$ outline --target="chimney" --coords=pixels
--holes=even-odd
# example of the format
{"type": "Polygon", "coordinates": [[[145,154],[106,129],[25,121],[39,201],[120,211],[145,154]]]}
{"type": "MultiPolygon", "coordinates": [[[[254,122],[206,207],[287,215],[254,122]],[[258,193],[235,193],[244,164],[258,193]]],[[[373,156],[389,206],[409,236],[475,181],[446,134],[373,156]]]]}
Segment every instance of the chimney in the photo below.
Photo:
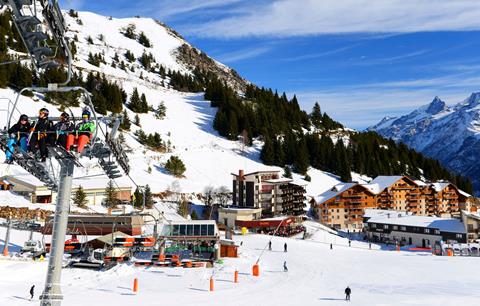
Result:
{"type": "Polygon", "coordinates": [[[239,180],[242,181],[244,180],[244,170],[239,170],[239,180]]]}

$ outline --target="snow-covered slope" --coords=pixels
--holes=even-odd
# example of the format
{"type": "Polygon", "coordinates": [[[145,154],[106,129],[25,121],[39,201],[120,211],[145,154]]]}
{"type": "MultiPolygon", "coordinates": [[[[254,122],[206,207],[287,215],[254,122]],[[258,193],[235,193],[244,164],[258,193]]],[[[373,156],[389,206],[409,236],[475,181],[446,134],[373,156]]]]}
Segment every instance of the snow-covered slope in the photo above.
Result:
{"type": "MultiPolygon", "coordinates": [[[[63,304],[68,306],[87,305],[140,305],[144,306],[163,305],[231,305],[274,306],[285,305],[319,306],[345,305],[343,290],[348,286],[352,289],[351,305],[371,306],[375,305],[404,306],[422,305],[469,306],[477,305],[480,294],[478,280],[478,257],[437,257],[428,253],[400,252],[384,250],[373,244],[370,251],[366,242],[354,241],[348,248],[348,240],[332,234],[319,227],[307,226],[313,234],[311,239],[306,240],[250,234],[243,236],[234,236],[237,245],[243,242],[239,249],[239,258],[226,258],[213,269],[198,268],[190,269],[179,268],[137,267],[126,263],[105,271],[98,271],[75,269],[64,269],[62,275],[63,304]],[[260,258],[260,277],[252,277],[252,265],[260,258]],[[138,278],[139,289],[137,294],[132,293],[133,278],[138,278]],[[209,292],[209,278],[214,277],[214,292],[209,292]],[[234,270],[239,270],[239,283],[233,283],[234,270]],[[264,251],[270,238],[272,241],[272,251],[264,251]],[[288,253],[283,252],[283,243],[288,243],[288,253]],[[288,268],[288,272],[283,271],[284,261],[288,268]],[[333,250],[328,246],[333,243],[333,250]]],[[[0,260],[0,273],[5,276],[0,281],[0,306],[38,304],[38,296],[43,290],[47,261],[30,261],[0,260]],[[28,289],[34,284],[36,288],[35,301],[29,301],[28,289]]],[[[17,250],[28,237],[28,232],[12,231],[10,250],[17,250]]],[[[5,228],[0,228],[0,238],[5,236],[5,228]]]]}
{"type": "Polygon", "coordinates": [[[430,104],[421,107],[406,115],[396,118],[385,119],[368,129],[378,131],[382,135],[404,143],[428,156],[438,159],[447,167],[458,173],[471,177],[477,193],[480,189],[480,165],[478,157],[480,150],[480,93],[472,93],[468,98],[461,102],[452,106],[447,106],[445,102],[436,97],[430,104]]]}
{"type": "MultiPolygon", "coordinates": [[[[158,74],[145,70],[138,60],[133,63],[134,73],[129,69],[125,71],[111,65],[115,55],[127,63],[125,56],[127,49],[138,59],[144,52],[152,54],[156,62],[169,69],[187,74],[192,72],[192,63],[186,63],[179,58],[179,47],[187,47],[196,52],[185,40],[169,29],[153,19],[141,18],[112,19],[108,17],[86,12],[78,12],[79,18],[66,17],[69,29],[68,36],[77,40],[76,44],[77,52],[74,68],[76,72],[82,72],[84,79],[89,71],[98,72],[106,75],[107,79],[117,82],[130,96],[134,88],[145,94],[149,104],[155,108],[162,102],[166,105],[166,116],[163,120],[156,119],[153,113],[139,114],[141,127],[132,124],[131,131],[125,134],[132,172],[131,176],[138,185],[149,184],[155,193],[169,189],[180,192],[202,192],[206,186],[231,186],[231,173],[237,173],[240,168],[248,172],[252,171],[276,169],[283,171],[281,168],[264,166],[260,161],[259,154],[262,143],[255,141],[253,146],[244,148],[240,142],[230,141],[219,136],[213,128],[213,120],[217,109],[210,107],[210,102],[203,99],[203,93],[182,93],[174,90],[168,86],[168,78],[164,79],[158,74]],[[147,133],[158,132],[165,142],[170,141],[173,152],[161,153],[149,150],[138,142],[133,134],[140,128],[147,133]],[[164,165],[171,155],[179,156],[186,166],[185,178],[175,178],[165,170],[164,165]],[[153,45],[147,49],[136,40],[128,38],[121,33],[130,25],[134,25],[137,35],[143,31],[153,45]],[[96,54],[103,54],[106,64],[102,64],[98,67],[87,63],[89,53],[96,54]],[[87,42],[91,37],[93,44],[87,42]]],[[[312,180],[307,189],[310,195],[317,195],[339,182],[335,176],[315,170],[309,172],[312,180]]],[[[47,107],[54,116],[59,114],[58,106],[51,105],[42,100],[41,95],[33,98],[21,97],[19,105],[20,112],[35,116],[40,107],[47,107]]],[[[102,172],[94,160],[83,159],[82,163],[85,167],[76,169],[76,176],[92,175],[102,172]]],[[[212,66],[228,75],[230,68],[210,59],[212,66]]],[[[9,89],[0,89],[0,97],[15,98],[17,93],[9,89]]],[[[134,183],[127,178],[120,178],[122,185],[134,183]]],[[[5,126],[5,116],[0,116],[0,125],[5,126]]],[[[136,114],[127,109],[131,121],[136,114]]],[[[7,101],[1,100],[2,108],[7,109],[7,101]]],[[[80,112],[80,108],[73,108],[73,112],[80,112]]],[[[202,67],[209,61],[204,59],[202,67]]],[[[231,78],[235,79],[233,71],[231,78]]]]}

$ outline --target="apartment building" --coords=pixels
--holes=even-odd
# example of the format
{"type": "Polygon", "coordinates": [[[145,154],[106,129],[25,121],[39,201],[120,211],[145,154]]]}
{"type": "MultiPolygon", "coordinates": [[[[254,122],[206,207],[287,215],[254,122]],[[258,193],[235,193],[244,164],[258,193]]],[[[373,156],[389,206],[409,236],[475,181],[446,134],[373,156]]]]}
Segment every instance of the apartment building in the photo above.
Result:
{"type": "Polygon", "coordinates": [[[329,226],[337,228],[358,229],[363,227],[361,220],[365,209],[372,208],[386,210],[405,211],[413,215],[445,217],[459,217],[461,210],[468,206],[471,196],[460,190],[453,184],[446,182],[428,183],[413,180],[406,176],[379,176],[368,184],[342,183],[323,193],[313,199],[314,210],[320,221],[329,226]]]}
{"type": "Polygon", "coordinates": [[[288,178],[282,178],[279,171],[259,171],[246,174],[241,169],[237,175],[232,172],[233,206],[243,208],[262,208],[262,217],[268,217],[280,215],[298,215],[303,214],[303,210],[305,206],[305,184],[293,180],[288,178]]]}

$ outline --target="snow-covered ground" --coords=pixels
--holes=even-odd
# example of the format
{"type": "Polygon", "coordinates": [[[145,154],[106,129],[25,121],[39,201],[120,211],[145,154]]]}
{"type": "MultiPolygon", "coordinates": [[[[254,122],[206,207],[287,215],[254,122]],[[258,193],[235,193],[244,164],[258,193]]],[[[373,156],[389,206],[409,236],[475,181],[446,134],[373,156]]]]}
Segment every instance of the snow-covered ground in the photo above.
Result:
{"type": "MultiPolygon", "coordinates": [[[[311,239],[307,240],[274,237],[272,241],[273,251],[265,251],[260,260],[260,277],[253,277],[251,273],[252,267],[267,244],[269,236],[258,235],[234,236],[236,242],[242,241],[239,258],[228,258],[214,269],[152,268],[138,268],[125,264],[104,272],[70,269],[63,270],[62,285],[65,305],[103,305],[107,303],[118,306],[127,305],[248,305],[334,305],[344,302],[343,290],[348,285],[352,290],[352,305],[374,306],[379,305],[477,305],[480,296],[478,258],[456,257],[438,257],[425,253],[386,251],[375,249],[369,250],[367,243],[355,242],[349,248],[347,240],[326,232],[312,222],[306,224],[309,230],[318,230],[311,239]],[[139,293],[133,294],[131,290],[134,277],[139,279],[139,293]],[[209,279],[213,274],[215,281],[215,292],[209,292],[209,279]],[[239,284],[233,283],[234,269],[239,269],[239,284]],[[283,262],[287,261],[289,272],[283,272],[283,262]],[[288,245],[288,253],[282,252],[285,241],[288,245]],[[325,241],[335,243],[332,251],[325,241]]],[[[47,262],[23,262],[0,259],[0,305],[11,306],[38,303],[28,301],[28,290],[32,284],[36,284],[36,300],[43,289],[47,262]]],[[[13,240],[27,237],[14,233],[13,240]]],[[[0,237],[4,237],[4,230],[0,227],[0,237]]]]}

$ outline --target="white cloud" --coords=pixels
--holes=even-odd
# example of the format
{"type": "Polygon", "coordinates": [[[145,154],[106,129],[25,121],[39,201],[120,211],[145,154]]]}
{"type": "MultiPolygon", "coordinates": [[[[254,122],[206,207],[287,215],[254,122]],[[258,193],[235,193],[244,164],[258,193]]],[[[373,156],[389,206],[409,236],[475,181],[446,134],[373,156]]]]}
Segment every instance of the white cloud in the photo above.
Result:
{"type": "Polygon", "coordinates": [[[423,31],[457,31],[476,30],[480,29],[480,6],[478,0],[357,0],[277,0],[264,3],[246,4],[244,12],[233,16],[198,25],[192,28],[190,32],[197,35],[215,37],[276,36],[290,36],[347,33],[403,33],[423,31]]]}
{"type": "Polygon", "coordinates": [[[155,8],[157,8],[157,12],[156,17],[163,21],[171,17],[200,10],[226,6],[242,1],[240,0],[164,0],[162,1],[157,1],[154,5],[155,8]]]}
{"type": "Polygon", "coordinates": [[[332,55],[338,54],[351,49],[361,44],[354,44],[347,46],[338,48],[326,51],[316,53],[297,56],[283,59],[283,60],[288,62],[291,61],[298,61],[311,59],[315,59],[332,55]]]}
{"type": "Polygon", "coordinates": [[[409,59],[423,55],[429,52],[431,50],[419,50],[417,51],[412,52],[405,54],[403,54],[395,56],[379,58],[373,58],[369,59],[365,57],[360,60],[353,63],[348,64],[362,66],[378,65],[382,65],[409,59]]]}
{"type": "Polygon", "coordinates": [[[251,58],[253,58],[266,53],[270,51],[272,49],[268,47],[260,47],[258,48],[247,49],[226,53],[214,56],[218,60],[223,63],[231,63],[251,58]]]}

